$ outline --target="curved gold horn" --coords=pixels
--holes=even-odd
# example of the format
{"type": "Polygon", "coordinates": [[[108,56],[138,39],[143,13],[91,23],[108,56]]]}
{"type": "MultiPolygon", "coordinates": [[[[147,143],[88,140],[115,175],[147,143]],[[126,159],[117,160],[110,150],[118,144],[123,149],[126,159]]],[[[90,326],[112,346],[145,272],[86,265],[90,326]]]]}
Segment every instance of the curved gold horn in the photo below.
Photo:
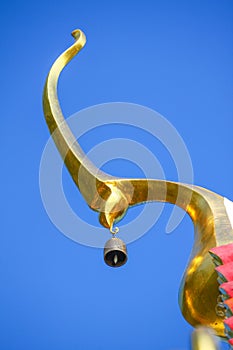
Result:
{"type": "Polygon", "coordinates": [[[215,313],[219,293],[216,273],[209,253],[209,249],[233,242],[232,220],[229,213],[232,209],[233,203],[221,196],[204,188],[175,182],[145,179],[131,179],[117,178],[99,171],[86,157],[65,121],[57,98],[57,85],[59,76],[62,70],[68,63],[85,45],[85,36],[81,30],[75,30],[72,34],[75,39],[75,43],[63,53],[59,57],[53,65],[48,75],[44,90],[43,102],[45,118],[56,145],[73,179],[90,207],[100,213],[100,221],[103,226],[111,229],[114,223],[122,218],[130,206],[150,201],[168,202],[179,206],[189,214],[193,222],[195,230],[194,243],[190,259],[182,280],[179,296],[179,301],[182,313],[188,322],[193,326],[202,325],[212,327],[219,336],[224,336],[223,318],[215,313]]]}

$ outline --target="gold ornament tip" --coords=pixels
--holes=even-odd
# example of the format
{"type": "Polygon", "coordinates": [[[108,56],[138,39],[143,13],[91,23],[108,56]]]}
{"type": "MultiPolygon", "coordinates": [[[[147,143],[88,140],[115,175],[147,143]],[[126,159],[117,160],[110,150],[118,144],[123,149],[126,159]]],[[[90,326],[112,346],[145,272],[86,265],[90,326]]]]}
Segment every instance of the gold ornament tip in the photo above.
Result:
{"type": "Polygon", "coordinates": [[[73,30],[71,34],[74,38],[75,40],[80,42],[82,46],[84,46],[86,42],[86,37],[82,30],[78,29],[74,29],[76,30],[73,30]]]}

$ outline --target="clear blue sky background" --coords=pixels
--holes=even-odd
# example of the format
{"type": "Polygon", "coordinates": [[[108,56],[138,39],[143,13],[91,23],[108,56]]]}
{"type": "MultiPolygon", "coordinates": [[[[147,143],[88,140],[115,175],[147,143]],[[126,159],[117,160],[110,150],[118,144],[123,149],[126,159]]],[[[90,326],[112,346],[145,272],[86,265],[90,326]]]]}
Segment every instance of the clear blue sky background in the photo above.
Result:
{"type": "MultiPolygon", "coordinates": [[[[158,222],[146,235],[128,246],[129,262],[122,268],[113,270],[104,264],[101,250],[80,245],[66,238],[51,223],[42,205],[38,182],[40,158],[49,135],[43,116],[41,99],[45,78],[54,59],[73,42],[69,32],[80,27],[88,37],[87,46],[80,56],[66,68],[60,81],[59,91],[64,113],[67,116],[83,108],[99,103],[115,101],[131,102],[147,106],[164,115],[177,129],[185,141],[192,159],[196,183],[233,199],[232,128],[233,36],[233,4],[231,0],[177,1],[166,0],[152,1],[48,1],[42,0],[37,2],[17,1],[3,1],[0,6],[1,44],[1,99],[2,201],[2,221],[0,253],[1,299],[0,318],[0,350],[41,350],[108,349],[184,350],[189,348],[189,336],[192,329],[183,318],[178,307],[177,297],[179,285],[193,242],[193,225],[187,216],[173,234],[165,235],[165,229],[172,207],[167,204],[158,222]]],[[[176,180],[177,174],[170,158],[156,142],[144,138],[144,142],[160,160],[167,179],[176,180]]],[[[68,199],[76,211],[82,211],[84,201],[64,170],[64,186],[68,199]]],[[[105,170],[115,175],[138,176],[139,169],[126,161],[106,164],[105,170]]],[[[90,143],[82,146],[88,148],[112,135],[122,137],[127,134],[121,127],[111,130],[98,130],[90,143]]],[[[85,209],[87,222],[98,225],[97,214],[85,209]]],[[[141,142],[144,136],[136,135],[141,142]]]]}

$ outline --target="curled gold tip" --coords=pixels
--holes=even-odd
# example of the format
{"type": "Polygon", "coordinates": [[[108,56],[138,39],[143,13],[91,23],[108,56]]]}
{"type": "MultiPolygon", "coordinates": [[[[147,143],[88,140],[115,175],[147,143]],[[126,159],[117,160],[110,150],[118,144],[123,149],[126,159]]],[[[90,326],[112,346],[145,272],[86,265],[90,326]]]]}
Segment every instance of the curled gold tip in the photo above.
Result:
{"type": "Polygon", "coordinates": [[[78,29],[74,29],[76,30],[73,30],[71,34],[75,39],[76,41],[80,41],[80,44],[81,42],[83,46],[85,45],[86,41],[86,37],[82,30],[78,29]]]}

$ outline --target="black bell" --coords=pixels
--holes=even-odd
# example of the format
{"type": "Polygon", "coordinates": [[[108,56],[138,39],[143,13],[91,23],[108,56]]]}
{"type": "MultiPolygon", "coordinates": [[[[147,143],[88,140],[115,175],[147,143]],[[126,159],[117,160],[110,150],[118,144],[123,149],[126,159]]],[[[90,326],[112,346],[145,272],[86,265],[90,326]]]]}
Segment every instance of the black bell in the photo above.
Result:
{"type": "Polygon", "coordinates": [[[106,242],[104,249],[104,259],[107,265],[111,266],[112,267],[118,267],[124,265],[127,261],[127,251],[126,246],[122,240],[118,238],[114,237],[113,237],[106,242]]]}

